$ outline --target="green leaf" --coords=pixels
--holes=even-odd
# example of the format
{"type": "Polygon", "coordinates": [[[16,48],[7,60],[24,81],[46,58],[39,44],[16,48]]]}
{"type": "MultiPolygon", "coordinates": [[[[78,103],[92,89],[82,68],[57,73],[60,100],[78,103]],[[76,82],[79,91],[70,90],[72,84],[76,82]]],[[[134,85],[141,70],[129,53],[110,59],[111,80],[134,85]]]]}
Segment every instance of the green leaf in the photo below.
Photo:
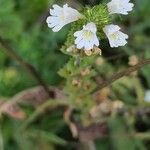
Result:
{"type": "MultiPolygon", "coordinates": [[[[122,117],[118,116],[114,116],[110,119],[109,124],[111,140],[113,146],[113,150],[137,150],[137,149],[139,146],[138,141],[135,139],[134,138],[131,131],[129,131],[129,129],[125,121],[122,117]]],[[[141,148],[140,150],[142,150],[141,148]]]]}
{"type": "Polygon", "coordinates": [[[40,138],[52,143],[60,145],[64,145],[68,143],[63,139],[56,135],[56,134],[44,131],[38,130],[33,130],[35,129],[31,130],[32,131],[28,132],[28,136],[29,135],[33,137],[40,138]]]}

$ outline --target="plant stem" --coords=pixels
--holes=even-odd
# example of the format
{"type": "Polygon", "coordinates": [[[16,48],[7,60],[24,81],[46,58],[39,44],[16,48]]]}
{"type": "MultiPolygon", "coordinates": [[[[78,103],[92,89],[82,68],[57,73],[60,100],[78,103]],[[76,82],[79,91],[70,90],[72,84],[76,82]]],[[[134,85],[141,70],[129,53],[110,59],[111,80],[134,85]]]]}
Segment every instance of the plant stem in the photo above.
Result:
{"type": "Polygon", "coordinates": [[[54,108],[58,106],[67,106],[68,105],[67,101],[62,100],[58,100],[52,101],[53,100],[49,100],[47,101],[36,109],[34,113],[28,118],[27,119],[22,125],[20,128],[22,130],[26,129],[29,125],[30,124],[36,120],[46,109],[50,107],[50,108],[54,108]]]}
{"type": "Polygon", "coordinates": [[[146,59],[144,60],[143,60],[136,65],[128,68],[129,69],[127,69],[123,71],[121,71],[113,75],[108,79],[99,84],[97,91],[98,90],[99,90],[111,85],[113,83],[119,79],[125,76],[127,76],[131,74],[133,72],[138,70],[144,66],[150,64],[150,59],[146,59]]]}
{"type": "Polygon", "coordinates": [[[96,150],[96,149],[94,141],[89,141],[85,143],[83,142],[81,142],[82,149],[85,150],[96,150]]]}
{"type": "Polygon", "coordinates": [[[89,150],[96,150],[95,143],[92,141],[91,140],[88,144],[89,150]]]}
{"type": "Polygon", "coordinates": [[[138,139],[145,140],[150,140],[150,132],[146,132],[148,133],[135,133],[134,137],[138,139]]]}
{"type": "Polygon", "coordinates": [[[0,125],[0,150],[4,150],[3,141],[2,130],[0,125]]]}
{"type": "Polygon", "coordinates": [[[32,76],[39,84],[40,85],[44,88],[49,97],[51,97],[51,95],[47,86],[45,82],[44,82],[39,74],[35,68],[30,64],[24,60],[12,49],[2,37],[0,37],[0,45],[4,48],[4,52],[11,58],[15,60],[17,62],[22,66],[23,66],[23,68],[27,70],[32,76]]]}

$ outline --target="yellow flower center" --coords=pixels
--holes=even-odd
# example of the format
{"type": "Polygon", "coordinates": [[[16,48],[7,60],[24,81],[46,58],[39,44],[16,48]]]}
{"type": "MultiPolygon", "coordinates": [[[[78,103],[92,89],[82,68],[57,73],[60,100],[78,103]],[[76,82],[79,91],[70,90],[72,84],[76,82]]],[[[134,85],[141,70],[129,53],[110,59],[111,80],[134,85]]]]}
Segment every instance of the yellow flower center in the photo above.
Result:
{"type": "Polygon", "coordinates": [[[85,31],[84,36],[84,38],[88,40],[92,38],[93,33],[90,31],[85,31]]]}
{"type": "Polygon", "coordinates": [[[63,15],[59,17],[61,18],[60,19],[63,21],[65,20],[65,16],[63,15]]]}
{"type": "Polygon", "coordinates": [[[114,33],[110,35],[111,39],[116,40],[118,38],[116,33],[114,33]]]}

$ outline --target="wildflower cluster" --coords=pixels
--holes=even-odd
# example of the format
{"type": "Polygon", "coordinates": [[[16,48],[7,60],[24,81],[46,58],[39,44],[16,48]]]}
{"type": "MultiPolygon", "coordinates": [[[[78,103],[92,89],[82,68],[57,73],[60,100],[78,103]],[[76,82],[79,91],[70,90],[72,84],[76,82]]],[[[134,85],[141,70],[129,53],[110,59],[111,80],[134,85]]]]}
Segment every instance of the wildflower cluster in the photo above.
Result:
{"type": "Polygon", "coordinates": [[[125,15],[132,10],[133,4],[128,1],[130,0],[113,0],[107,4],[100,4],[93,7],[86,7],[80,12],[68,6],[67,4],[62,7],[57,5],[53,5],[53,9],[50,9],[51,16],[48,17],[46,21],[48,25],[54,32],[58,32],[64,26],[70,23],[73,23],[69,32],[67,40],[65,44],[62,49],[63,52],[72,56],[67,64],[61,69],[60,69],[59,73],[62,77],[66,78],[66,84],[64,90],[68,97],[68,102],[71,106],[71,108],[78,110],[80,113],[80,121],[83,123],[90,121],[87,123],[93,122],[93,118],[90,118],[90,113],[92,109],[95,104],[93,97],[93,93],[97,88],[97,84],[94,79],[98,74],[96,67],[99,67],[99,63],[102,60],[97,60],[97,54],[101,55],[101,50],[99,47],[101,44],[101,40],[107,37],[109,41],[111,47],[124,46],[127,42],[128,36],[120,31],[120,26],[112,24],[111,15],[116,13],[125,15]]]}
{"type": "Polygon", "coordinates": [[[125,34],[120,31],[121,28],[117,25],[111,24],[111,15],[116,13],[118,14],[127,15],[129,11],[131,11],[134,5],[127,0],[113,0],[107,4],[101,4],[96,6],[92,8],[88,7],[85,8],[81,13],[74,9],[70,7],[66,4],[62,7],[61,7],[57,5],[53,5],[53,9],[50,9],[50,14],[52,15],[47,18],[48,27],[49,26],[55,32],[59,31],[64,26],[70,23],[74,22],[71,30],[69,34],[68,41],[69,44],[67,44],[68,48],[73,47],[77,48],[78,50],[83,49],[81,50],[87,51],[91,50],[96,46],[97,48],[100,44],[101,39],[104,38],[104,34],[108,39],[111,47],[116,47],[123,46],[127,43],[128,35],[125,34]]]}

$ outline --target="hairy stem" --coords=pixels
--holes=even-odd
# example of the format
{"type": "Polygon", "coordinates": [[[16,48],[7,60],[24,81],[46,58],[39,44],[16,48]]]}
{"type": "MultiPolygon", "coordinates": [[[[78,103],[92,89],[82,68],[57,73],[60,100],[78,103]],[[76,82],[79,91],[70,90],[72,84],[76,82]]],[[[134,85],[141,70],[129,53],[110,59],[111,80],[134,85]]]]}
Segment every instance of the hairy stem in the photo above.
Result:
{"type": "Polygon", "coordinates": [[[127,76],[131,74],[133,72],[138,70],[144,66],[150,64],[150,59],[146,59],[144,60],[143,60],[136,65],[128,68],[129,69],[127,69],[123,71],[121,71],[113,75],[112,74],[112,78],[111,76],[110,78],[106,80],[101,83],[100,82],[97,90],[104,88],[111,85],[112,83],[125,76],[127,76]]]}
{"type": "Polygon", "coordinates": [[[4,48],[4,52],[11,58],[13,59],[20,64],[23,68],[27,70],[38,83],[40,85],[44,88],[49,97],[51,97],[51,95],[48,88],[46,84],[42,79],[38,72],[37,71],[34,67],[35,66],[33,66],[24,60],[12,49],[2,37],[0,37],[0,45],[4,48]]]}

